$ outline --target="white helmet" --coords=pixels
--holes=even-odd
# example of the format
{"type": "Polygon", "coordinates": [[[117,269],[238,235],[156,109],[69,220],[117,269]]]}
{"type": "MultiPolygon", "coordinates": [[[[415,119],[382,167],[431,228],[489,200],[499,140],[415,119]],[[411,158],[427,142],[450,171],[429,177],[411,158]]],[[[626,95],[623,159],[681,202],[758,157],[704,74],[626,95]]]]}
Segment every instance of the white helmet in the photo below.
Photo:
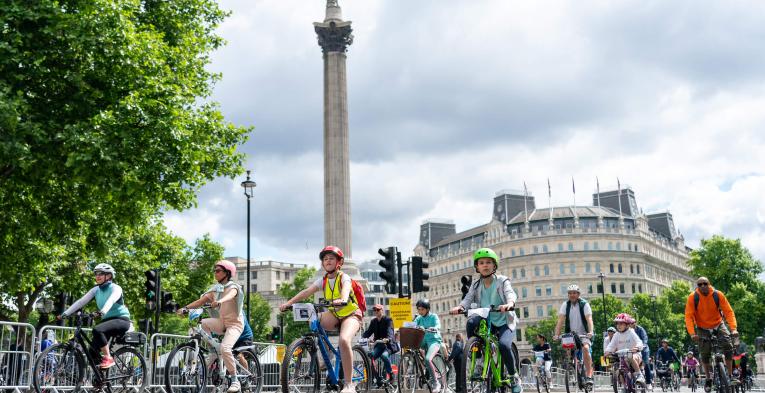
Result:
{"type": "Polygon", "coordinates": [[[581,293],[579,286],[575,284],[571,284],[567,287],[567,291],[575,291],[581,293]]]}
{"type": "Polygon", "coordinates": [[[110,265],[108,264],[102,263],[100,264],[99,264],[93,269],[94,273],[97,272],[108,273],[112,275],[112,278],[116,277],[116,272],[114,268],[110,265]]]}

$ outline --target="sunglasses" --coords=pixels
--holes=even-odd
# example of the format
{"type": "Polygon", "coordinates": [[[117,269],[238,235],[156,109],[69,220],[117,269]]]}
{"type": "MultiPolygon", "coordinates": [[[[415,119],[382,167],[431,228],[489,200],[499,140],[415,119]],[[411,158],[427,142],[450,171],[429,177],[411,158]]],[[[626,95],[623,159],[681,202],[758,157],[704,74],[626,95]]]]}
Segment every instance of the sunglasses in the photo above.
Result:
{"type": "Polygon", "coordinates": [[[217,273],[221,272],[225,272],[225,270],[221,269],[214,269],[214,272],[217,273]]]}
{"type": "Polygon", "coordinates": [[[95,272],[94,275],[97,276],[104,276],[109,273],[101,272],[95,272]]]}
{"type": "Polygon", "coordinates": [[[698,287],[709,286],[709,283],[703,282],[705,283],[698,283],[697,285],[698,287]]]}

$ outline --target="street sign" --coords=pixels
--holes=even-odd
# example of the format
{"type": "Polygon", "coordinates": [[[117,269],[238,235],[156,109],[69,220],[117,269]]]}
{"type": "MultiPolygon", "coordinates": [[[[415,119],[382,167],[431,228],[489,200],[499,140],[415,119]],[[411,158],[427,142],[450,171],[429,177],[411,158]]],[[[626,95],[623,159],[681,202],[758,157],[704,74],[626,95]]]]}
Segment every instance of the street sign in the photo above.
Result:
{"type": "Polygon", "coordinates": [[[394,324],[394,328],[398,329],[402,326],[404,322],[413,320],[411,304],[411,299],[407,298],[397,298],[393,299],[390,299],[389,306],[390,310],[390,314],[394,324]]]}
{"type": "Polygon", "coordinates": [[[280,346],[276,346],[276,358],[277,362],[281,363],[283,360],[285,353],[285,346],[283,345],[278,345],[280,346]]]}

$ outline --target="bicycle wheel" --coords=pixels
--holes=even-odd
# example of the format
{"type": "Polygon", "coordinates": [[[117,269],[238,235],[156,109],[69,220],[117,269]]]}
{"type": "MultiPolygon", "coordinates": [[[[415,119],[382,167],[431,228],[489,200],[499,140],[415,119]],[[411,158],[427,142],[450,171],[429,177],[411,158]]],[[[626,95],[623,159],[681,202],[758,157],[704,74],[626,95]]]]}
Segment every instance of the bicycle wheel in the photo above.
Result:
{"type": "MultiPolygon", "coordinates": [[[[484,393],[489,391],[487,382],[483,377],[484,367],[486,367],[487,357],[484,353],[484,348],[483,341],[477,337],[472,337],[466,343],[464,351],[463,364],[465,368],[466,388],[466,393],[484,393]]],[[[486,379],[490,382],[490,379],[486,379]]]]}
{"type": "Polygon", "coordinates": [[[205,388],[206,374],[207,368],[201,350],[197,351],[196,359],[194,356],[195,346],[193,343],[183,343],[175,347],[168,356],[165,364],[164,377],[165,388],[168,393],[199,393],[203,392],[205,388]]]}
{"type": "Polygon", "coordinates": [[[412,393],[417,389],[421,388],[420,383],[422,377],[420,368],[417,365],[417,361],[413,352],[408,351],[400,357],[398,369],[398,388],[400,393],[412,393]]]}
{"type": "Polygon", "coordinates": [[[242,388],[243,393],[260,393],[263,383],[263,371],[261,367],[260,362],[256,354],[251,349],[238,353],[237,360],[240,362],[239,365],[247,369],[249,376],[239,378],[242,388]],[[246,366],[242,366],[243,362],[246,366]]]}
{"type": "Polygon", "coordinates": [[[353,358],[352,382],[356,385],[356,391],[362,391],[366,392],[370,389],[371,385],[370,381],[372,376],[370,361],[366,352],[361,346],[354,346],[352,350],[353,358]]]}
{"type": "Polygon", "coordinates": [[[441,385],[443,390],[446,390],[448,387],[448,382],[446,376],[448,370],[448,366],[445,360],[441,354],[437,353],[433,358],[433,362],[435,373],[435,378],[441,385]]]}
{"type": "Polygon", "coordinates": [[[280,379],[283,393],[318,393],[319,391],[321,378],[319,370],[319,364],[316,355],[313,341],[307,338],[299,338],[292,342],[288,348],[286,349],[280,372],[280,379]]]}
{"type": "Polygon", "coordinates": [[[36,393],[47,393],[65,386],[71,389],[73,386],[72,393],[77,393],[81,388],[83,383],[85,372],[85,362],[82,354],[73,348],[67,343],[59,343],[46,348],[43,352],[38,355],[33,371],[33,385],[36,393]]]}
{"type": "Polygon", "coordinates": [[[614,393],[618,393],[619,384],[618,371],[612,371],[611,373],[611,377],[610,377],[612,388],[614,393]]]}
{"type": "Polygon", "coordinates": [[[689,381],[688,384],[691,390],[691,392],[695,392],[696,390],[696,378],[695,373],[689,377],[689,381]]]}
{"type": "Polygon", "coordinates": [[[537,364],[536,368],[537,370],[535,373],[534,378],[535,376],[535,381],[537,393],[542,393],[543,388],[541,387],[542,383],[541,379],[543,378],[540,372],[539,371],[539,367],[537,364]]]}
{"type": "Polygon", "coordinates": [[[578,389],[578,384],[577,377],[573,362],[567,358],[564,358],[563,369],[564,367],[564,379],[566,391],[568,393],[576,392],[578,389]]]}
{"type": "Polygon", "coordinates": [[[714,367],[715,367],[715,372],[716,376],[715,380],[716,382],[716,389],[717,393],[731,393],[731,391],[727,373],[727,370],[725,366],[722,362],[717,362],[714,367]]]}
{"type": "Polygon", "coordinates": [[[147,373],[146,362],[142,354],[132,347],[124,346],[113,353],[113,357],[115,365],[108,370],[107,376],[113,392],[129,392],[142,393],[149,383],[147,373]]]}

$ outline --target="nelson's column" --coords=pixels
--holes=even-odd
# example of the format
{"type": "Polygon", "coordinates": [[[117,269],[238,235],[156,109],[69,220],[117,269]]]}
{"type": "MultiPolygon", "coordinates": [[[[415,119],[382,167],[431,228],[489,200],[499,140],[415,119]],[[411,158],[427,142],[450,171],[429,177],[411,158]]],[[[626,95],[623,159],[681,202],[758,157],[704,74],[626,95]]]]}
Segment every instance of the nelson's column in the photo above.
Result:
{"type": "Polygon", "coordinates": [[[315,22],[314,27],[318,37],[318,44],[322,47],[324,66],[324,191],[325,245],[337,245],[344,251],[346,260],[343,269],[354,278],[358,278],[359,272],[352,259],[350,186],[349,165],[349,140],[346,71],[346,50],[353,40],[351,22],[342,20],[341,10],[336,0],[327,0],[326,14],[324,22],[315,22]]]}

